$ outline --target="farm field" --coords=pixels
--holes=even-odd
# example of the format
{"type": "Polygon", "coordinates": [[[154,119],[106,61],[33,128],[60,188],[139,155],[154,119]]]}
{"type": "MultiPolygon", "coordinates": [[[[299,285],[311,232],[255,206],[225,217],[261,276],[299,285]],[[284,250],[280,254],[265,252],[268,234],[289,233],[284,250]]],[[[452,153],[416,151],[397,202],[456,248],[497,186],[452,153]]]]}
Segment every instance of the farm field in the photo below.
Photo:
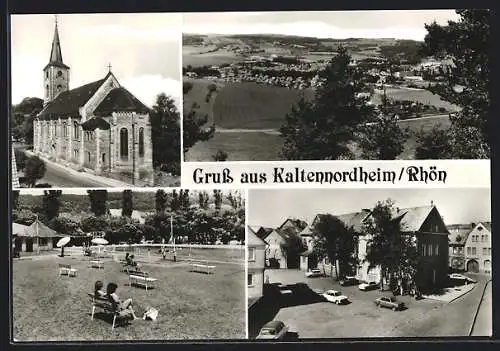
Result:
{"type": "MultiPolygon", "coordinates": [[[[218,150],[222,150],[228,153],[228,161],[273,161],[280,160],[279,153],[283,144],[281,137],[276,134],[271,134],[260,132],[237,132],[233,133],[216,133],[213,139],[205,142],[197,143],[186,155],[185,161],[212,161],[211,156],[215,154],[218,150]]],[[[402,127],[409,129],[410,135],[405,145],[405,149],[398,159],[414,159],[416,143],[416,137],[415,133],[421,129],[428,130],[439,127],[446,128],[451,124],[447,115],[442,116],[432,117],[402,121],[400,123],[402,127]]],[[[360,153],[355,144],[350,147],[359,159],[360,153]]]]}
{"type": "Polygon", "coordinates": [[[184,96],[184,104],[187,108],[195,102],[200,106],[199,111],[200,115],[209,115],[208,124],[215,122],[216,126],[227,129],[276,129],[280,127],[287,113],[291,111],[293,105],[299,100],[302,95],[308,99],[312,99],[313,93],[312,89],[299,90],[248,82],[227,84],[217,83],[217,91],[207,103],[206,99],[208,87],[213,81],[198,79],[184,79],[185,82],[191,82],[193,86],[192,90],[184,96]]]}
{"type": "Polygon", "coordinates": [[[183,46],[182,63],[185,68],[188,64],[194,67],[199,67],[209,65],[215,65],[230,64],[234,62],[242,61],[243,58],[235,56],[233,52],[228,51],[224,50],[220,50],[213,52],[203,52],[210,50],[206,48],[192,47],[187,47],[183,46]]]}
{"type": "Polygon", "coordinates": [[[215,100],[213,114],[216,125],[225,128],[271,129],[280,127],[287,113],[290,112],[294,104],[303,96],[307,99],[312,99],[314,92],[310,89],[300,90],[254,83],[249,82],[226,85],[218,94],[215,100]]]}
{"type": "MultiPolygon", "coordinates": [[[[388,98],[396,100],[406,100],[418,102],[424,104],[436,106],[438,108],[443,107],[450,111],[455,112],[459,110],[458,106],[452,104],[446,101],[441,100],[439,96],[434,94],[427,90],[420,89],[402,88],[386,88],[386,94],[388,98]]],[[[381,100],[382,92],[373,95],[373,96],[371,101],[375,104],[380,104],[381,100]]]]}
{"type": "Polygon", "coordinates": [[[127,274],[120,271],[120,263],[105,259],[104,269],[89,268],[89,260],[80,255],[76,254],[62,258],[53,255],[13,261],[13,336],[19,341],[145,340],[227,338],[245,338],[245,289],[244,264],[216,263],[215,274],[211,275],[191,272],[188,263],[181,260],[175,263],[167,261],[152,264],[142,263],[142,268],[158,280],[154,288],[147,291],[142,288],[129,285],[127,274]],[[101,280],[106,284],[114,281],[118,286],[117,294],[123,299],[132,298],[135,313],[140,318],[149,305],[159,310],[158,320],[150,321],[138,319],[125,326],[119,326],[112,330],[110,316],[97,311],[93,321],[91,318],[91,304],[87,293],[91,293],[95,280],[101,280]],[[58,276],[58,263],[67,263],[78,269],[77,277],[58,276]]]}

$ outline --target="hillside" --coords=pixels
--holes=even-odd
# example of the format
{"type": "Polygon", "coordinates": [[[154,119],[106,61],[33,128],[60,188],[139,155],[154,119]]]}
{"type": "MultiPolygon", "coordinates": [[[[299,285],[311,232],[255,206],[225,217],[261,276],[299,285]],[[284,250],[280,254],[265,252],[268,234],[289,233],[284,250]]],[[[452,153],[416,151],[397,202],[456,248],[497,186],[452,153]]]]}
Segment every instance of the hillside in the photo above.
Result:
{"type": "Polygon", "coordinates": [[[216,126],[225,129],[276,129],[280,127],[284,120],[286,114],[290,112],[293,105],[297,103],[302,95],[310,101],[313,97],[313,91],[309,89],[303,90],[289,89],[282,87],[259,84],[249,82],[239,83],[234,83],[227,85],[217,84],[218,92],[212,96],[209,102],[206,101],[208,85],[213,83],[209,81],[198,79],[191,80],[185,79],[193,84],[191,91],[184,96],[185,106],[190,107],[194,101],[200,106],[198,112],[202,115],[207,114],[209,118],[208,124],[215,122],[216,126]]]}
{"type": "Polygon", "coordinates": [[[298,90],[281,87],[258,84],[257,83],[242,83],[232,84],[225,87],[220,91],[215,100],[213,114],[216,125],[225,128],[268,129],[275,128],[279,128],[284,120],[286,114],[290,112],[292,108],[302,96],[310,101],[313,97],[313,90],[298,90]]]}

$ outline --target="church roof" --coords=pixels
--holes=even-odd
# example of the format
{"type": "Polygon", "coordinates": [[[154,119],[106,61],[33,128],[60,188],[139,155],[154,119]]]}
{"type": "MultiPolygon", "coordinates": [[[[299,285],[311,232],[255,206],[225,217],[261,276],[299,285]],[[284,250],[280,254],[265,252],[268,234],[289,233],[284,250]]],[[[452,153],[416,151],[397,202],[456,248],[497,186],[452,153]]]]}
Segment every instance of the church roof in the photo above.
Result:
{"type": "Polygon", "coordinates": [[[126,89],[123,87],[119,87],[110,91],[108,94],[95,110],[94,113],[97,116],[110,116],[112,112],[128,112],[149,113],[149,108],[147,107],[126,89]]]}
{"type": "Polygon", "coordinates": [[[63,63],[62,54],[60,45],[60,41],[58,31],[58,27],[56,22],[51,52],[49,63],[45,68],[45,69],[50,66],[62,67],[63,68],[69,69],[69,67],[63,63]]]}
{"type": "Polygon", "coordinates": [[[85,105],[85,104],[96,92],[108,77],[109,73],[106,77],[100,80],[89,83],[74,89],[62,92],[53,100],[46,105],[39,115],[39,118],[44,119],[56,119],[60,117],[79,117],[79,108],[85,105]]]}

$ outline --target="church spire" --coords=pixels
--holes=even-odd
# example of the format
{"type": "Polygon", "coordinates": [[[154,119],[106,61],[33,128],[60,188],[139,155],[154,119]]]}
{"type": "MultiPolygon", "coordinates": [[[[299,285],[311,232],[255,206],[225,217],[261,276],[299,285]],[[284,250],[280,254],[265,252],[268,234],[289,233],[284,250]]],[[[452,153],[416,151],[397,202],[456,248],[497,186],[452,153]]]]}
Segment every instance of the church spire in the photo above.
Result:
{"type": "Polygon", "coordinates": [[[52,45],[51,54],[49,64],[52,63],[60,64],[64,65],[62,57],[60,42],[58,30],[58,22],[57,15],[55,15],[55,27],[53,40],[52,45]]]}

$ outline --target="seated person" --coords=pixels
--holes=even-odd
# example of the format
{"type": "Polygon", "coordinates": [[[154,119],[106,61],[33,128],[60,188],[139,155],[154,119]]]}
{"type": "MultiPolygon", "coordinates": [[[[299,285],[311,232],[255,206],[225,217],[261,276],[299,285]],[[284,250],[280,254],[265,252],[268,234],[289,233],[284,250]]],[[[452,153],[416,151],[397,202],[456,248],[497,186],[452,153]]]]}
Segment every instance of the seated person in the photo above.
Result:
{"type": "Polygon", "coordinates": [[[132,319],[137,319],[137,318],[132,307],[132,299],[130,298],[122,302],[119,297],[116,293],[117,288],[117,284],[113,283],[109,283],[106,290],[109,301],[112,303],[113,307],[121,316],[126,317],[132,317],[132,319]]]}
{"type": "Polygon", "coordinates": [[[127,265],[131,265],[131,257],[129,253],[127,252],[125,256],[125,264],[127,265]]]}
{"type": "Polygon", "coordinates": [[[131,255],[130,258],[130,263],[129,265],[135,268],[136,271],[139,271],[140,266],[138,264],[135,260],[135,256],[133,255],[131,255]]]}
{"type": "Polygon", "coordinates": [[[94,297],[97,298],[105,298],[107,295],[105,291],[103,290],[102,290],[104,285],[102,281],[96,281],[95,284],[94,293],[94,297]]]}

